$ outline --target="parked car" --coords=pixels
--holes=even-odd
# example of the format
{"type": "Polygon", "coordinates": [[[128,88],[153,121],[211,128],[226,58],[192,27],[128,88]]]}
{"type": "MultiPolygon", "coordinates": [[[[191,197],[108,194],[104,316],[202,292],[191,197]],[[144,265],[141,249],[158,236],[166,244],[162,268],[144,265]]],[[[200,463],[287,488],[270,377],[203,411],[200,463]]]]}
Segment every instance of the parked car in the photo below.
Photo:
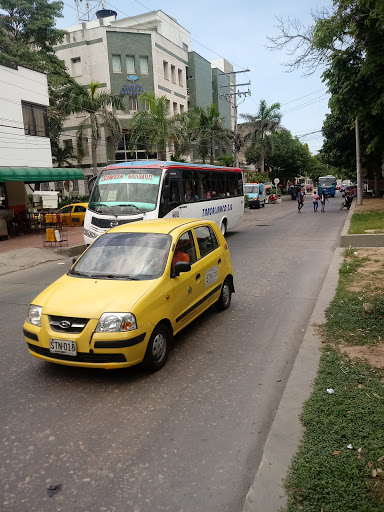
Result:
{"type": "Polygon", "coordinates": [[[216,223],[209,221],[170,218],[151,221],[134,222],[115,227],[97,238],[74,264],[69,272],[49,286],[32,301],[24,327],[24,335],[30,352],[33,356],[54,363],[73,366],[112,369],[132,366],[141,363],[147,368],[154,371],[160,369],[166,362],[173,336],[215,303],[220,311],[229,308],[234,290],[232,265],[228,246],[216,223]]]}
{"type": "Polygon", "coordinates": [[[82,226],[84,223],[84,219],[88,204],[86,203],[75,203],[63,207],[56,212],[61,215],[63,219],[63,224],[70,226],[82,226]]]}
{"type": "Polygon", "coordinates": [[[348,185],[344,187],[343,186],[340,190],[342,194],[343,193],[347,195],[352,195],[356,197],[357,195],[357,185],[348,185]]]}

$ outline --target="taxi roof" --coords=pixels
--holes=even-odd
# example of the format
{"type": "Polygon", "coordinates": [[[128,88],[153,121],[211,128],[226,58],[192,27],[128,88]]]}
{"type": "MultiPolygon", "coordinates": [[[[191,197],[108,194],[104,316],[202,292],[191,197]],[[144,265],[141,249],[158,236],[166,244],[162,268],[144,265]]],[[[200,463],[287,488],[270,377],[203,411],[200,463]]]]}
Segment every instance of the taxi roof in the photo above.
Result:
{"type": "Polygon", "coordinates": [[[167,218],[161,219],[145,220],[123,224],[113,228],[108,231],[116,233],[119,232],[123,233],[128,232],[147,233],[156,233],[169,234],[174,231],[190,226],[191,227],[196,224],[207,224],[211,225],[215,224],[211,221],[199,219],[167,218]]]}

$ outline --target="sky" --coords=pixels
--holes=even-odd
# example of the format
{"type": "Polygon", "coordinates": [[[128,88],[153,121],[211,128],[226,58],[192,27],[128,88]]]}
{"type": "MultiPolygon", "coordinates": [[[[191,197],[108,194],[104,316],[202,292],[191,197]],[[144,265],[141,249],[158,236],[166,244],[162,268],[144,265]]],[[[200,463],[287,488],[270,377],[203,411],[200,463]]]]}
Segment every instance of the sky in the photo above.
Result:
{"type": "MultiPolygon", "coordinates": [[[[104,1],[104,7],[116,10],[119,18],[138,15],[150,11],[161,10],[175,19],[192,34],[191,48],[209,61],[223,57],[233,64],[235,71],[250,69],[247,73],[237,74],[237,83],[251,82],[250,88],[251,94],[238,108],[239,113],[256,114],[261,99],[265,99],[268,105],[277,102],[281,103],[282,125],[300,138],[301,142],[307,143],[312,153],[316,154],[322,146],[322,136],[320,131],[327,112],[329,96],[321,79],[321,70],[306,78],[302,69],[289,73],[283,63],[290,59],[283,51],[278,52],[267,49],[268,42],[267,37],[278,34],[276,17],[283,18],[296,18],[307,25],[312,23],[311,12],[332,5],[332,0],[275,0],[271,1],[249,0],[230,1],[226,0],[112,0],[112,3],[104,1]]],[[[57,21],[57,28],[63,28],[77,24],[76,4],[74,0],[64,0],[63,18],[57,21]]],[[[88,0],[91,5],[97,4],[95,0],[88,0]]],[[[237,90],[248,90],[248,85],[237,90]]]]}

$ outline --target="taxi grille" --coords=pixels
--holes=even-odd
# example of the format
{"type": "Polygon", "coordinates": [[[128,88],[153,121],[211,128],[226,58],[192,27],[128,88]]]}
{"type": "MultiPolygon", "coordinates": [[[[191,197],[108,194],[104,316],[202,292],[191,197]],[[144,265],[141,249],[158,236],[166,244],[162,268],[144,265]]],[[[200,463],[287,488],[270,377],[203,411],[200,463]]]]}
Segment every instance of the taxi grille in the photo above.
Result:
{"type": "Polygon", "coordinates": [[[104,229],[111,229],[111,227],[115,227],[115,226],[133,222],[141,220],[143,220],[143,217],[131,219],[104,219],[93,217],[92,216],[91,224],[97,227],[104,229]],[[111,224],[112,221],[112,226],[111,224]]]}
{"type": "Polygon", "coordinates": [[[45,356],[53,359],[79,362],[96,363],[109,363],[126,362],[126,357],[122,354],[106,354],[84,353],[78,352],[77,356],[73,356],[62,354],[55,354],[51,353],[49,349],[37,346],[32,344],[28,344],[29,349],[37,354],[45,356]]]}
{"type": "Polygon", "coordinates": [[[66,317],[49,315],[49,322],[52,330],[56,332],[77,334],[81,333],[87,324],[89,320],[84,318],[66,317]]]}

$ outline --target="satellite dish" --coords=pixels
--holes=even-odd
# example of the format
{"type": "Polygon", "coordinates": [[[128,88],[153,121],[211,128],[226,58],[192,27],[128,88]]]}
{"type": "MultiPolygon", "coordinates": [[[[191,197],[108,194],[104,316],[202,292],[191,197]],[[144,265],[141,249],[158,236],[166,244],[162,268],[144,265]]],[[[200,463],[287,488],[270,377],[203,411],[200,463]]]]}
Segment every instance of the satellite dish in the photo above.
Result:
{"type": "Polygon", "coordinates": [[[64,183],[64,188],[68,193],[72,192],[73,188],[73,182],[69,180],[66,180],[64,183]]]}

